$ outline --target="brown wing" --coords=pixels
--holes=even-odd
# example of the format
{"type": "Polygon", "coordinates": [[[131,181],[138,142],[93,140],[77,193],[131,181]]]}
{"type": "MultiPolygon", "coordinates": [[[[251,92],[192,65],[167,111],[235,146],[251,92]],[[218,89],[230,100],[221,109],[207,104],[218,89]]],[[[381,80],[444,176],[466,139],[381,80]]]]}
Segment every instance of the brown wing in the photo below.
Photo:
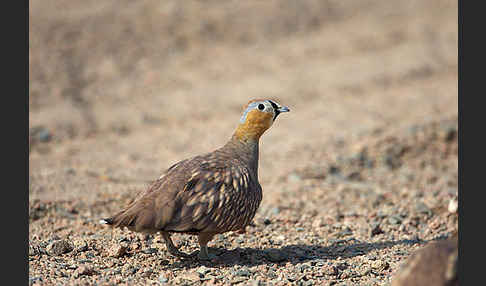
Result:
{"type": "Polygon", "coordinates": [[[116,227],[127,227],[132,230],[137,231],[156,231],[162,229],[171,219],[177,204],[176,198],[178,190],[184,185],[185,181],[188,158],[175,164],[169,168],[154,182],[132,202],[124,209],[112,217],[104,220],[107,223],[116,227]]]}
{"type": "Polygon", "coordinates": [[[125,210],[114,216],[111,220],[113,225],[118,227],[127,226],[130,230],[141,231],[155,231],[159,230],[196,233],[203,231],[211,231],[215,232],[238,229],[247,224],[251,221],[261,200],[261,189],[259,183],[250,174],[248,170],[231,159],[225,160],[212,154],[200,156],[179,163],[172,167],[147,189],[148,190],[125,210]]]}
{"type": "Polygon", "coordinates": [[[248,224],[249,224],[255,213],[261,200],[261,189],[258,183],[256,184],[250,180],[251,176],[247,169],[236,164],[229,165],[221,164],[210,164],[208,169],[204,165],[194,170],[191,177],[185,185],[183,191],[178,193],[177,199],[180,203],[171,221],[164,230],[182,232],[221,232],[239,229],[248,224]]]}
{"type": "Polygon", "coordinates": [[[194,169],[194,171],[181,192],[179,192],[176,199],[178,204],[171,222],[164,228],[169,231],[186,232],[196,232],[214,230],[218,229],[218,220],[222,218],[222,209],[227,206],[230,201],[229,195],[232,193],[227,183],[225,183],[225,178],[229,178],[228,181],[232,184],[231,174],[231,170],[223,169],[209,171],[202,168],[194,169]]]}

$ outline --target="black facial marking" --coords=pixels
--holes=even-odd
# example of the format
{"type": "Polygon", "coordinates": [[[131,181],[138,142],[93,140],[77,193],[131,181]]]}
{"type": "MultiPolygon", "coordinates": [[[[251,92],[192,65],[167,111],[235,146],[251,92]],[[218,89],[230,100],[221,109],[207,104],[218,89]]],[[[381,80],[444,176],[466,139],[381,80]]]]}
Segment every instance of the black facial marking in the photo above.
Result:
{"type": "Polygon", "coordinates": [[[275,115],[274,116],[273,120],[277,119],[276,118],[280,113],[280,111],[278,109],[278,105],[274,102],[270,100],[269,101],[271,104],[274,110],[275,115]]]}

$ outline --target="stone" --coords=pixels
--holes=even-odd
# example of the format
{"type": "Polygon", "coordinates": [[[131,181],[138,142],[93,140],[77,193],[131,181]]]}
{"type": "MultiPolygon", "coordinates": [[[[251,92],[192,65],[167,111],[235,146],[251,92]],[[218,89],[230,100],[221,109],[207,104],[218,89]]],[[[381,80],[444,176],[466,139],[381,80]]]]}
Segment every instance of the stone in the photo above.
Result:
{"type": "Polygon", "coordinates": [[[73,246],[66,240],[55,240],[48,245],[46,249],[48,253],[48,254],[56,256],[59,255],[67,253],[73,250],[73,246]]]}
{"type": "Polygon", "coordinates": [[[162,275],[161,273],[158,277],[158,281],[161,283],[166,283],[170,280],[165,276],[166,275],[162,273],[162,275]]]}
{"type": "Polygon", "coordinates": [[[75,270],[74,276],[77,277],[85,275],[91,275],[95,274],[95,272],[93,268],[89,266],[83,265],[79,267],[75,270]]]}
{"type": "Polygon", "coordinates": [[[126,253],[127,247],[126,245],[122,244],[114,244],[109,250],[108,255],[111,257],[117,258],[121,257],[126,253]]]}
{"type": "Polygon", "coordinates": [[[266,252],[266,258],[272,262],[280,262],[285,260],[288,258],[288,254],[282,251],[275,249],[271,249],[267,251],[266,252]]]}
{"type": "Polygon", "coordinates": [[[451,213],[457,213],[458,207],[458,203],[457,199],[454,198],[450,200],[448,206],[448,211],[451,213]]]}

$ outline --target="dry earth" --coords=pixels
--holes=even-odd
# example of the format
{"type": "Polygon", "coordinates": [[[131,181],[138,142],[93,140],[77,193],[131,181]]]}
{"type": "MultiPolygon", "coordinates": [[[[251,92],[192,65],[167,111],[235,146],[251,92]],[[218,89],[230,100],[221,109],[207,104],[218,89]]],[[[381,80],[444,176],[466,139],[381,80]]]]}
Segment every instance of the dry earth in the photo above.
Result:
{"type": "MultiPolygon", "coordinates": [[[[403,262],[416,250],[435,240],[447,238],[457,231],[457,215],[448,211],[449,200],[458,196],[457,125],[457,1],[249,1],[233,2],[211,1],[30,1],[29,66],[29,284],[51,285],[156,285],[160,284],[203,285],[388,285],[403,262]],[[166,253],[161,237],[108,229],[96,222],[124,206],[167,167],[184,158],[215,149],[227,141],[240,118],[241,108],[250,98],[273,98],[290,108],[262,138],[259,175],[264,192],[262,204],[247,234],[221,234],[210,245],[219,258],[209,262],[177,259],[166,253]]],[[[194,237],[179,235],[177,241],[185,251],[194,251],[197,245],[194,237]]]]}

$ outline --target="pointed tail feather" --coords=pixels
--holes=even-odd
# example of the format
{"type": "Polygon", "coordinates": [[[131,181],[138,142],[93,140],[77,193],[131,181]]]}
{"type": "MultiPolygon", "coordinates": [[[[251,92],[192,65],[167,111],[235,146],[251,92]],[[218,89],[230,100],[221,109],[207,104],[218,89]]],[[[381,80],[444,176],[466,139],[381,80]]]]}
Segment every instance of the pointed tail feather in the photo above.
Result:
{"type": "Polygon", "coordinates": [[[103,224],[112,225],[113,223],[113,219],[111,218],[105,218],[107,219],[102,219],[98,222],[101,224],[103,224]]]}

